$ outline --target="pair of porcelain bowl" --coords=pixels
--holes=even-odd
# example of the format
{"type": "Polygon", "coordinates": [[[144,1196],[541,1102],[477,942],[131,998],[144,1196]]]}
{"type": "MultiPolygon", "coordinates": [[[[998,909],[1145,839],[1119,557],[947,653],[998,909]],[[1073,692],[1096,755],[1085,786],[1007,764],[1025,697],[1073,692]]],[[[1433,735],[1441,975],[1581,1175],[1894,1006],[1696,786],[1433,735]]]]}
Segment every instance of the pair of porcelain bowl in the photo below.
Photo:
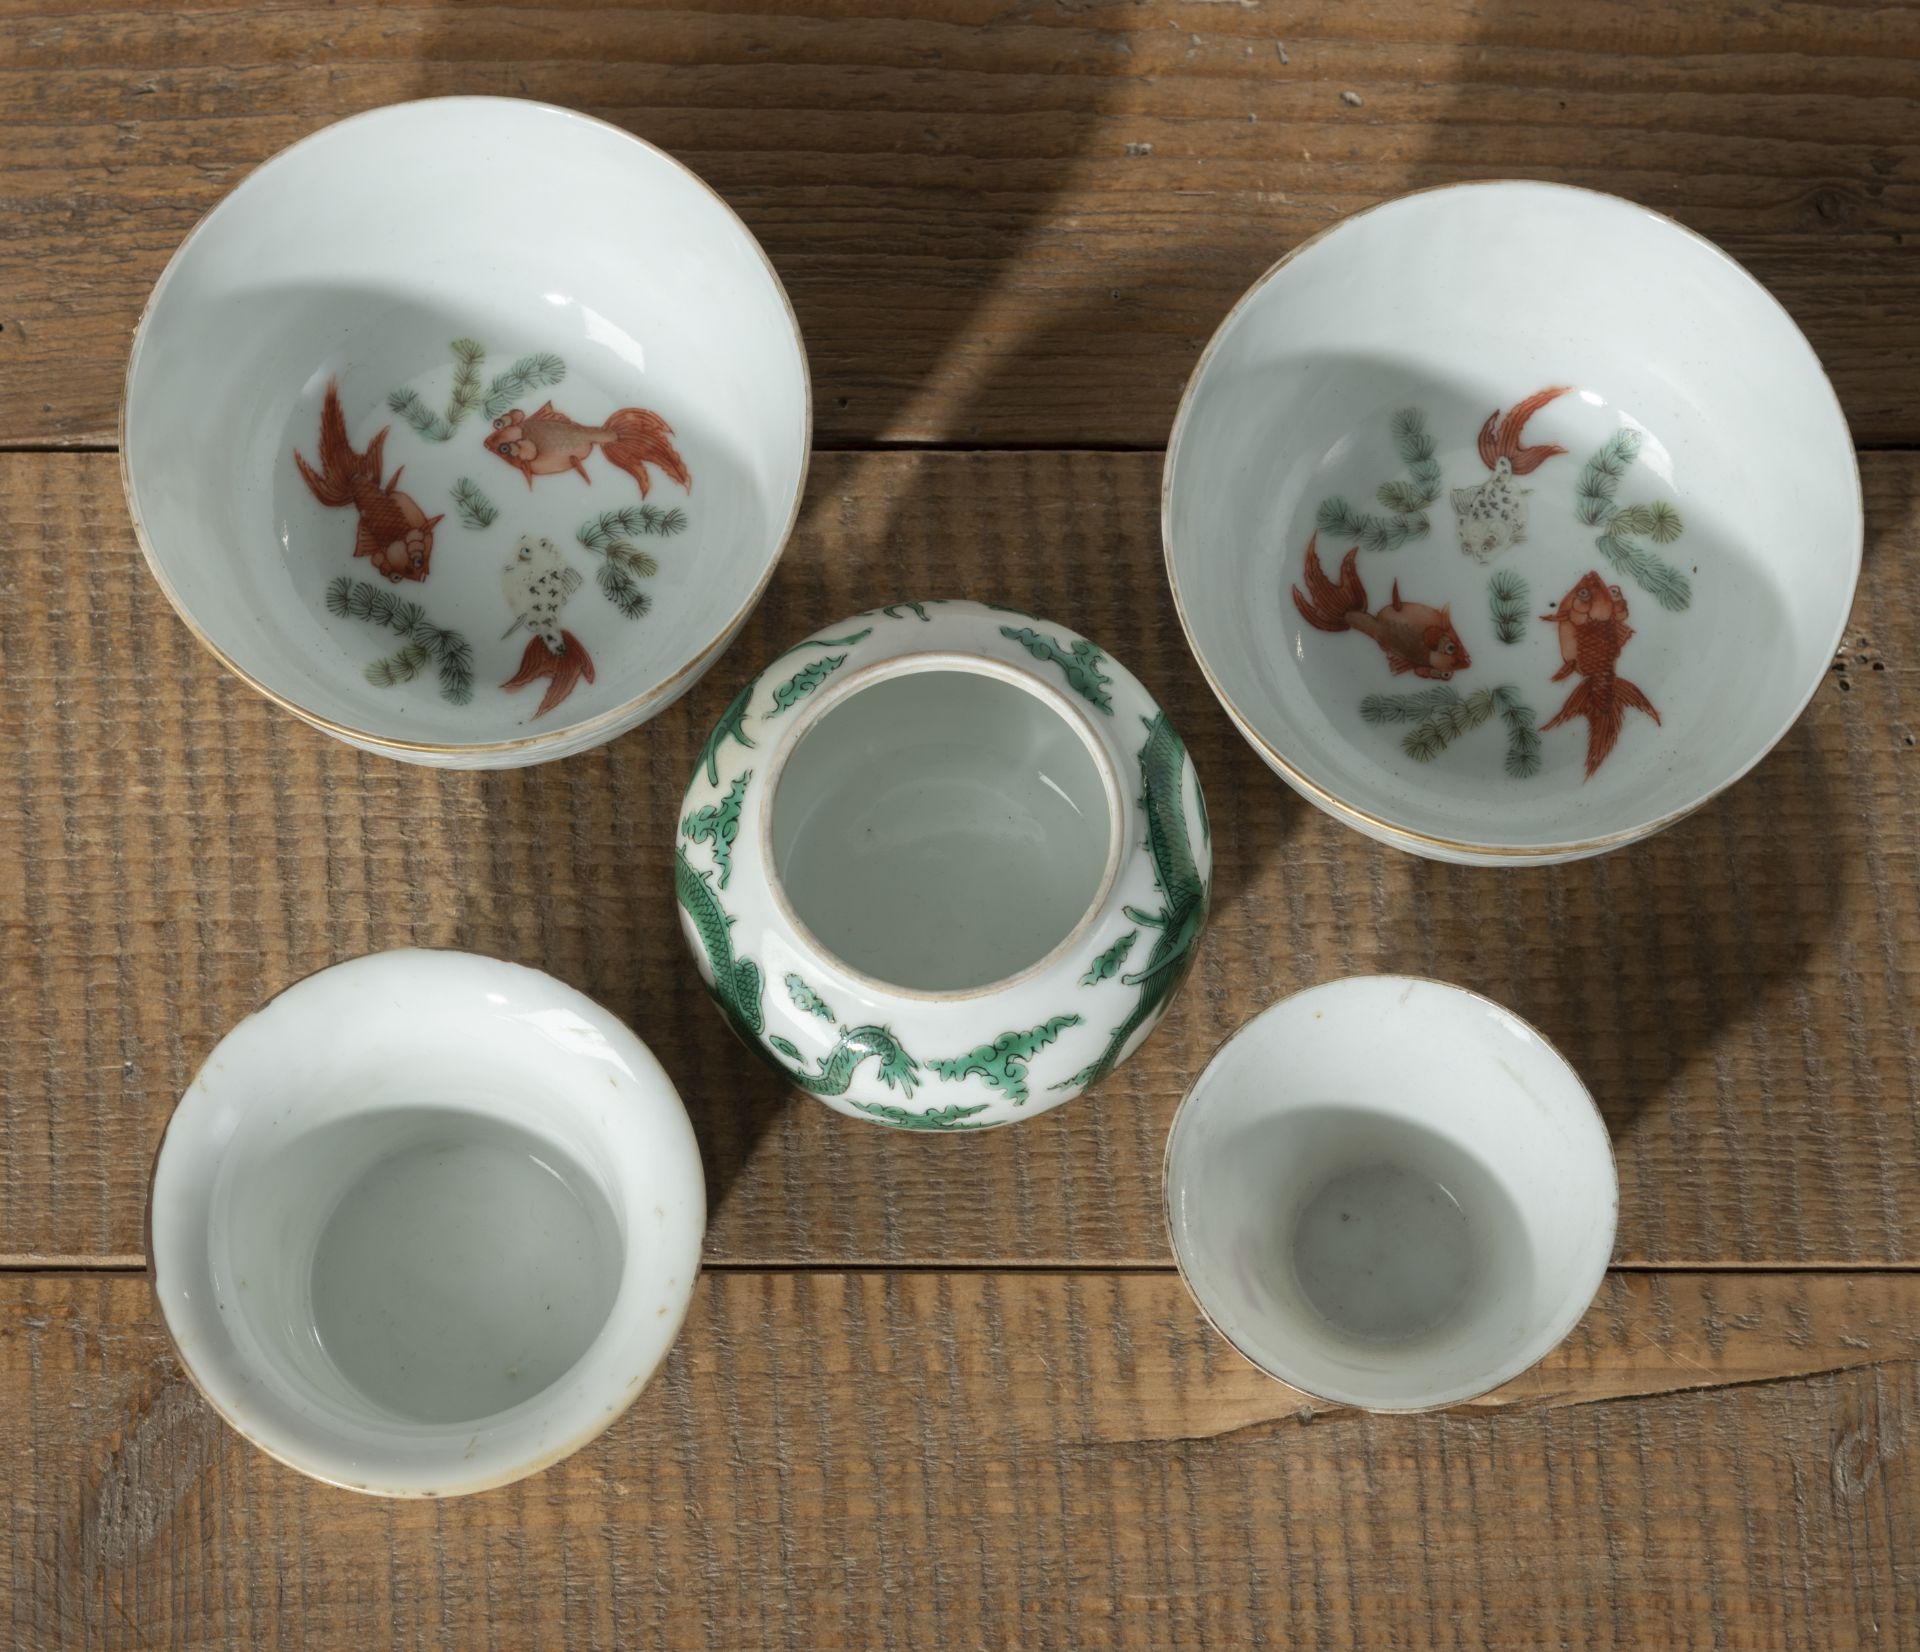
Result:
{"type": "MultiPolygon", "coordinates": [[[[1739,778],[1784,733],[1820,681],[1850,608],[1861,553],[1858,480],[1840,411],[1809,348],[1775,303],[1717,249],[1624,201],[1541,185],[1492,183],[1411,196],[1345,222],[1276,265],[1228,317],[1194,373],[1168,446],[1162,525],[1175,604],[1204,673],[1241,731],[1304,796],[1386,843],[1463,863],[1563,861],[1645,837],[1739,778]]],[[[457,98],[378,111],[328,129],[262,166],[193,232],[155,288],[130,363],[122,448],[134,524],[153,571],[186,621],[228,666],[306,721],[369,751],[447,767],[507,766],[569,755],[631,729],[695,683],[750,613],[792,531],[811,442],[806,359],[785,293],[750,234],[692,173],[614,128],[538,104],[457,98]]],[[[187,1365],[220,1408],[265,1448],[331,1480],[394,1493],[469,1490],[532,1470],[598,1429],[648,1377],[687,1307],[703,1227],[697,1159],[677,1096],[631,1032],[543,977],[488,961],[404,953],[316,976],[230,1035],[182,1102],[155,1173],[155,1280],[187,1365]],[[520,1212],[526,1221],[419,1220],[438,1209],[520,1212]]],[[[675,850],[682,928],[722,1013],[792,1082],[851,1115],[917,1131],[970,1131],[1036,1114],[1099,1081],[1145,1039],[1180,983],[1207,912],[1211,826],[1184,746],[1140,683],[1093,642],[1044,619],[973,602],[902,601],[823,627],[735,694],[694,765],[675,850]]],[[[1322,987],[1251,1022],[1196,1083],[1168,1144],[1169,1225],[1183,1273],[1222,1332],[1271,1373],[1328,1398],[1388,1408],[1453,1402],[1506,1379],[1552,1346],[1591,1300],[1611,1247],[1616,1189],[1604,1132],[1579,1081],[1531,1030],[1486,1002],[1431,983],[1356,981],[1322,987]]]]}

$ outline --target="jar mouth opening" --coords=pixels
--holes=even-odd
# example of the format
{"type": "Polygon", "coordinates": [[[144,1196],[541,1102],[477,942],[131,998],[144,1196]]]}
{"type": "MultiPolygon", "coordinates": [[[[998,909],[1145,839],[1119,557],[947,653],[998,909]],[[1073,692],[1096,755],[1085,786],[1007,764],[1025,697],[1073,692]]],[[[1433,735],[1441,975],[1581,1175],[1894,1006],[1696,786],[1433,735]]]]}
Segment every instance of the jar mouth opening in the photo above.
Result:
{"type": "Polygon", "coordinates": [[[965,654],[931,651],[874,663],[810,699],[794,717],[769,781],[763,842],[768,883],[780,911],[803,941],[846,975],[889,996],[941,1000],[990,996],[1043,973],[1080,942],[1104,909],[1116,881],[1124,847],[1124,802],[1112,752],[1076,702],[1017,666],[965,654]]]}

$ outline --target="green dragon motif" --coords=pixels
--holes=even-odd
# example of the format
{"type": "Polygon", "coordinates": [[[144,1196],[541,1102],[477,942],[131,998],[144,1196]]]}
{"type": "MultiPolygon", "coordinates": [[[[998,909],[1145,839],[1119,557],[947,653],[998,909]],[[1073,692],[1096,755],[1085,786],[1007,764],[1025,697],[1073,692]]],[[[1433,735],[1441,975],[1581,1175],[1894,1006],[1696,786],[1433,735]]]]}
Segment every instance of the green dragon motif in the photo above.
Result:
{"type": "Polygon", "coordinates": [[[717,786],[719,752],[726,739],[730,737],[747,749],[753,749],[755,744],[744,730],[746,711],[758,679],[743,686],[716,723],[704,744],[701,760],[704,764],[709,784],[717,786]]]}
{"type": "Polygon", "coordinates": [[[777,659],[786,657],[802,648],[811,647],[850,647],[863,641],[872,634],[873,627],[868,627],[844,637],[838,638],[808,638],[784,651],[777,659]]]}
{"type": "Polygon", "coordinates": [[[886,617],[897,619],[902,618],[901,609],[911,609],[918,617],[920,621],[930,623],[930,619],[923,605],[918,602],[902,602],[881,608],[879,612],[886,617]]]}
{"type": "Polygon", "coordinates": [[[1098,647],[1084,638],[1075,639],[1068,648],[1030,627],[1001,626],[1000,635],[1020,644],[1036,659],[1053,662],[1060,666],[1071,688],[1105,714],[1112,716],[1112,701],[1107,691],[1113,680],[1098,669],[1106,657],[1098,647]]]}
{"type": "Polygon", "coordinates": [[[1081,985],[1092,986],[1110,978],[1117,973],[1138,937],[1139,932],[1136,928],[1125,933],[1107,949],[1094,959],[1087,972],[1079,979],[1081,985]]]}
{"type": "MultiPolygon", "coordinates": [[[[829,1053],[819,1060],[816,1072],[787,1070],[793,1083],[817,1096],[828,1097],[846,1095],[859,1064],[870,1057],[879,1059],[878,1077],[889,1089],[898,1088],[910,1099],[920,1078],[921,1064],[904,1049],[888,1028],[869,1024],[851,1028],[841,1027],[839,1041],[829,1053]]],[[[794,1048],[783,1040],[789,1053],[794,1048]]]]}
{"type": "Polygon", "coordinates": [[[703,841],[712,843],[715,863],[719,870],[719,889],[726,889],[730,880],[732,848],[738,834],[742,801],[753,771],[747,770],[735,778],[725,799],[717,804],[705,806],[693,812],[682,824],[682,832],[689,841],[703,841]]]}
{"type": "Polygon", "coordinates": [[[1052,1088],[1086,1087],[1099,1082],[1115,1067],[1133,1034],[1153,1021],[1180,985],[1191,962],[1192,949],[1205,923],[1209,890],[1195,859],[1186,823],[1183,790],[1185,748],[1164,713],[1144,721],[1149,733],[1139,756],[1144,782],[1140,804],[1146,816],[1147,844],[1154,863],[1156,885],[1165,900],[1160,912],[1148,913],[1132,907],[1125,909],[1130,920],[1159,931],[1141,971],[1120,977],[1123,984],[1140,988],[1134,1009],[1114,1031],[1097,1061],[1052,1088]]]}
{"type": "Polygon", "coordinates": [[[811,662],[796,672],[788,680],[777,687],[774,693],[774,706],[762,715],[767,721],[779,716],[810,694],[846,661],[847,655],[841,654],[824,656],[811,662]]]}
{"type": "Polygon", "coordinates": [[[682,848],[676,848],[676,897],[694,923],[714,977],[712,991],[728,1019],[744,1037],[757,1040],[765,1025],[761,999],[763,980],[760,969],[750,958],[735,958],[730,935],[732,920],[718,902],[710,881],[712,874],[696,870],[682,848]]]}
{"type": "MultiPolygon", "coordinates": [[[[762,678],[756,678],[743,686],[718,720],[702,749],[699,763],[705,767],[709,784],[718,785],[719,752],[729,737],[748,749],[755,749],[755,743],[746,732],[747,708],[762,678]]],[[[775,692],[776,705],[763,716],[770,719],[789,709],[843,663],[846,656],[819,660],[798,672],[775,692]]],[[[854,646],[872,634],[871,626],[842,638],[808,638],[777,655],[775,662],[808,647],[854,646]]]]}
{"type": "Polygon", "coordinates": [[[991,1043],[980,1046],[960,1057],[929,1060],[926,1065],[945,1080],[960,1081],[976,1073],[1018,1105],[1028,1100],[1027,1066],[1033,1055],[1052,1044],[1064,1029],[1082,1024],[1082,1016],[1072,1014],[1057,1016],[1025,1032],[1005,1032],[991,1043]]]}
{"type": "Polygon", "coordinates": [[[796,1006],[805,1012],[831,1022],[836,1020],[834,1013],[821,997],[811,989],[798,973],[788,973],[784,979],[790,998],[796,1006]]]}
{"type": "Polygon", "coordinates": [[[888,1126],[907,1130],[944,1131],[978,1130],[987,1127],[987,1121],[968,1122],[972,1116],[986,1110],[988,1103],[966,1105],[957,1103],[920,1113],[887,1104],[855,1101],[851,1105],[888,1126]]]}

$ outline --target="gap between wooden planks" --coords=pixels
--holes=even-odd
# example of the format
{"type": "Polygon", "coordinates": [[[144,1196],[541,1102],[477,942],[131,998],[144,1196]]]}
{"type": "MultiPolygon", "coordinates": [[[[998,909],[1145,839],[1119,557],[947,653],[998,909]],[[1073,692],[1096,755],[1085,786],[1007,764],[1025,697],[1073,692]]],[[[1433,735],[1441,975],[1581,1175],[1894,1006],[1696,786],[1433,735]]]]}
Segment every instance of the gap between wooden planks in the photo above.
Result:
{"type": "Polygon", "coordinates": [[[1336,975],[1395,969],[1477,986],[1538,1024],[1588,1079],[1615,1136],[1623,1192],[1618,1260],[1627,1264],[1910,1264],[1920,1257],[1920,729],[1920,456],[1867,455],[1869,543],[1854,629],[1807,715],[1758,772],[1671,833],[1600,861],[1503,873],[1435,865],[1376,847],[1298,801],[1235,735],[1187,654],[1159,563],[1158,454],[821,455],[796,539],[747,631],[695,692],[632,735],[570,762],[502,774],[438,774],[368,757],[306,730],[227,678],[172,616],[133,548],[112,455],[0,456],[0,639],[0,725],[9,730],[0,820],[0,1263],[137,1259],[151,1155],[173,1101],[222,1032],[277,988],[330,961],[396,944],[465,946],[548,968],[629,1018],[681,1086],[707,1158],[713,1260],[738,1264],[1165,1264],[1159,1160],[1173,1106],[1222,1040],[1273,998],[1336,975]],[[878,602],[921,595],[989,596],[1080,628],[1138,672],[1186,737],[1213,809],[1216,908],[1190,983],[1143,1051],[1092,1095],[1015,1129],[967,1139],[905,1139],[790,1096],[725,1031],[685,959],[668,874],[685,775],[737,681],[798,635],[878,602]]]}
{"type": "Polygon", "coordinates": [[[707,1275],[667,1367],[600,1441],[530,1482],[450,1503],[379,1503],[310,1483],[253,1451],[215,1417],[176,1369],[139,1280],[0,1279],[0,1489],[12,1536],[11,1590],[0,1588],[8,1645],[717,1647],[1323,1645],[1798,1647],[1912,1646],[1920,1614],[1920,1511],[1913,1446],[1920,1420],[1920,1278],[1614,1278],[1569,1344],[1483,1406],[1412,1419],[1327,1412],[1257,1374],[1208,1331],[1172,1278],[800,1273],[707,1275]]]}
{"type": "MultiPolygon", "coordinates": [[[[1344,215],[1407,189],[1472,178],[1524,175],[1620,192],[1716,238],[1783,299],[1832,371],[1857,437],[1878,444],[1920,440],[1920,11],[1888,6],[1540,6],[1525,0],[1336,0],[1304,10],[1275,4],[1068,4],[1010,9],[993,0],[930,0],[892,17],[863,0],[813,0],[774,9],[711,0],[672,8],[211,3],[165,13],[93,0],[13,0],[0,36],[0,385],[0,442],[57,444],[110,438],[131,328],[164,261],[195,221],[263,158],[336,118],[390,101],[465,92],[549,99],[615,120],[684,158],[740,210],[789,284],[811,352],[821,439],[1158,446],[1199,347],[1244,288],[1275,258],[1344,215]]],[[[538,223],[499,223],[502,240],[539,236],[538,223]]]]}
{"type": "Polygon", "coordinates": [[[1587,1078],[1614,1135],[1624,1196],[1616,1261],[1632,1265],[1913,1265],[1920,1245],[1920,811],[1914,810],[1920,683],[1920,455],[1867,457],[1868,562],[1847,646],[1800,725],[1756,772],[1702,813],[1641,847],[1567,868],[1485,872],[1434,865],[1374,846],[1297,800],[1233,732],[1187,654],[1160,568],[1155,455],[822,455],[794,544],[743,637],[690,697],[614,745],[560,764],[496,775],[437,774],[362,755],[308,731],[223,675],[173,617],[133,550],[111,455],[0,457],[0,604],[20,619],[0,633],[0,1261],[137,1260],[150,1158],[172,1103],[219,1035],[281,985],[348,955],[407,943],[475,948],[548,969],[611,1006],[649,1040],[688,1101],[709,1172],[711,1259],[744,1265],[1165,1265],[1159,1162],[1171,1111],[1217,1045],[1246,1018],[1288,991],[1338,975],[1377,970],[1440,976],[1483,990],[1541,1026],[1587,1078]],[[668,877],[683,785],[705,733],[742,678],[796,636],[878,602],[929,595],[986,595],[1078,628],[1126,661],[1161,699],[1191,747],[1215,823],[1216,906],[1193,977],[1146,1048],[1094,1093],[1032,1122],[980,1138],[906,1139],[791,1096],[725,1032],[685,959],[668,877]]]}

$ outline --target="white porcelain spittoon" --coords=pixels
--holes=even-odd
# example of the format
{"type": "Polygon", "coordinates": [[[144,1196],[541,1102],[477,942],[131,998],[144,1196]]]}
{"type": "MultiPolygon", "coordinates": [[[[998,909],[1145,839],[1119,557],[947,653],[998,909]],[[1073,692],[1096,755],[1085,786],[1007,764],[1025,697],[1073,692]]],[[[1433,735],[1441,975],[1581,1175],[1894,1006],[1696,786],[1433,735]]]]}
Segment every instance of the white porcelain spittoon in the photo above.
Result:
{"type": "Polygon", "coordinates": [[[226,668],[305,722],[367,751],[439,767],[507,768],[579,753],[647,720],[700,679],[760,598],[792,529],[810,454],[810,385],[801,337],[781,283],[755,239],[716,192],[672,157],[614,126],[563,109],[515,99],[451,97],[375,109],[328,126],[261,164],[192,230],[156,284],[130,351],[122,424],[123,481],[148,566],[182,619],[226,668]]]}
{"type": "Polygon", "coordinates": [[[675,1089],[646,1048],[620,1021],[579,993],[535,970],[465,953],[407,950],[362,957],[301,980],[235,1027],[213,1051],[179,1103],[158,1152],[149,1209],[154,1294],[186,1371],[217,1411],[248,1440],[294,1469],[346,1488],[388,1496],[442,1497],[490,1488],[538,1471],[591,1441],[633,1401],[667,1355],[692,1298],[705,1222],[705,1185],[694,1135],[675,1089]]]}
{"type": "Polygon", "coordinates": [[[917,1132],[971,1132],[1033,1118],[1103,1082],[1151,1033],[1180,988],[1205,927],[1211,883],[1211,830],[1195,767],[1170,719],[1126,667],[1072,629],[1000,606],[926,598],[870,610],[797,641],[737,692],[698,755],[683,804],[674,878],[683,929],[696,969],[731,1027],[790,1083],[850,1117],[917,1132]]]}
{"type": "Polygon", "coordinates": [[[1180,1273],[1210,1321],[1235,1348],[1268,1374],[1316,1398],[1377,1411],[1419,1411],[1469,1400],[1517,1376],[1553,1349],[1581,1318],[1602,1282],[1612,1248],[1619,1196],[1606,1127],[1575,1072],[1538,1032],[1498,1005],[1453,985],[1383,975],[1332,982],[1285,999],[1247,1023],[1216,1055],[1177,1112],[1166,1152],[1166,1215],[1180,1273]]]}

